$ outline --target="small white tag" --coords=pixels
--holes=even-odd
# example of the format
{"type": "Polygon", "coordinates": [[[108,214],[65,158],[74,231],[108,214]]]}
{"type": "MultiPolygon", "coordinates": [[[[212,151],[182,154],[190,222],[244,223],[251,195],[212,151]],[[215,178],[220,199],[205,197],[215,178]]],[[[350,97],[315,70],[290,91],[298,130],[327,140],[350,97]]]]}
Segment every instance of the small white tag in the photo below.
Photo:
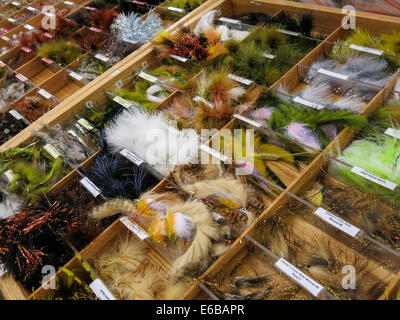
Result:
{"type": "Polygon", "coordinates": [[[65,4],[73,6],[71,5],[75,5],[76,4],[70,1],[64,1],[65,4]]]}
{"type": "Polygon", "coordinates": [[[44,98],[49,99],[53,97],[49,92],[43,89],[41,89],[37,92],[44,97],[44,98]]]}
{"type": "Polygon", "coordinates": [[[251,125],[258,128],[263,126],[259,123],[255,121],[243,116],[238,114],[234,114],[234,117],[251,125]]]}
{"type": "Polygon", "coordinates": [[[219,21],[233,24],[241,24],[241,21],[235,19],[225,18],[227,17],[222,17],[218,19],[219,21]]]}
{"type": "Polygon", "coordinates": [[[202,102],[212,108],[215,106],[212,103],[205,99],[199,96],[194,96],[192,100],[196,102],[202,102]]]}
{"type": "Polygon", "coordinates": [[[138,166],[140,166],[144,161],[137,156],[133,153],[130,151],[126,149],[124,149],[120,151],[120,154],[126,158],[134,164],[138,166]]]}
{"type": "Polygon", "coordinates": [[[355,166],[350,170],[354,173],[367,179],[368,180],[373,182],[393,191],[394,190],[395,190],[397,186],[394,182],[387,180],[375,175],[364,169],[357,166],[355,166]]]}
{"type": "Polygon", "coordinates": [[[171,54],[170,57],[176,60],[184,63],[188,61],[188,59],[177,55],[171,54]]]}
{"type": "Polygon", "coordinates": [[[82,126],[89,131],[93,130],[94,128],[86,119],[82,118],[77,121],[81,126],[82,126]]]}
{"type": "Polygon", "coordinates": [[[110,291],[106,288],[104,284],[100,279],[97,279],[93,281],[89,286],[95,294],[99,300],[116,300],[115,298],[110,291]]]}
{"type": "Polygon", "coordinates": [[[325,108],[325,106],[309,101],[302,98],[298,96],[296,96],[293,100],[294,102],[313,108],[319,110],[321,110],[325,108]]]}
{"type": "Polygon", "coordinates": [[[36,29],[34,27],[28,24],[25,24],[24,27],[29,30],[31,30],[36,29]]]}
{"type": "Polygon", "coordinates": [[[349,76],[334,72],[321,68],[318,70],[318,74],[319,73],[343,80],[348,80],[349,78],[349,76]]]}
{"type": "Polygon", "coordinates": [[[16,19],[12,18],[8,18],[7,20],[12,23],[16,23],[18,21],[16,19]]]}
{"type": "Polygon", "coordinates": [[[83,77],[78,74],[74,72],[70,72],[69,75],[73,78],[79,81],[83,80],[83,77]]]}
{"type": "Polygon", "coordinates": [[[114,76],[118,75],[120,72],[119,70],[115,70],[114,73],[113,71],[111,75],[114,76]]]}
{"type": "Polygon", "coordinates": [[[323,220],[338,229],[353,237],[355,237],[360,231],[360,229],[345,221],[328,211],[320,207],[319,207],[314,213],[323,220]]]}
{"type": "Polygon", "coordinates": [[[15,174],[11,169],[6,171],[5,170],[4,174],[10,183],[14,180],[15,174]]]}
{"type": "Polygon", "coordinates": [[[114,101],[126,108],[130,108],[134,105],[132,103],[126,100],[121,97],[117,96],[116,95],[113,99],[113,101],[114,101]]]}
{"type": "Polygon", "coordinates": [[[271,60],[275,58],[276,56],[271,54],[265,53],[264,52],[263,56],[269,59],[271,59],[271,60]]]}
{"type": "Polygon", "coordinates": [[[34,8],[30,6],[29,6],[26,8],[30,11],[35,12],[38,11],[34,8]]]}
{"type": "Polygon", "coordinates": [[[400,139],[400,130],[397,130],[393,128],[388,128],[385,132],[385,134],[390,136],[396,139],[400,139]]]}
{"type": "Polygon", "coordinates": [[[95,57],[96,58],[104,62],[108,62],[109,60],[109,58],[101,54],[96,54],[95,57]]]}
{"type": "Polygon", "coordinates": [[[15,6],[20,6],[22,5],[18,2],[13,2],[11,3],[15,6]]]}
{"type": "Polygon", "coordinates": [[[157,81],[158,79],[155,77],[145,72],[141,71],[138,76],[142,78],[143,79],[144,79],[153,83],[157,81]]]}
{"type": "Polygon", "coordinates": [[[231,74],[230,74],[227,76],[231,79],[243,84],[247,85],[247,86],[253,83],[253,81],[245,78],[241,77],[231,74]]]}
{"type": "Polygon", "coordinates": [[[51,144],[47,144],[42,148],[45,150],[55,159],[56,159],[61,156],[61,155],[57,149],[52,145],[51,144]]]}
{"type": "Polygon", "coordinates": [[[97,196],[101,194],[101,192],[100,190],[89,178],[85,177],[78,181],[84,186],[86,190],[92,194],[92,196],[96,198],[97,196]]]}
{"type": "Polygon", "coordinates": [[[302,33],[290,31],[281,29],[277,29],[278,32],[289,35],[296,36],[300,36],[301,34],[302,33]]]}
{"type": "Polygon", "coordinates": [[[200,149],[206,152],[220,160],[220,161],[225,162],[231,161],[232,160],[228,157],[213,149],[203,144],[200,147],[200,149]]]}
{"type": "Polygon", "coordinates": [[[136,223],[131,221],[128,217],[124,217],[120,218],[120,220],[124,225],[142,241],[149,237],[148,233],[136,223]]]}
{"type": "Polygon", "coordinates": [[[314,296],[317,297],[324,288],[318,283],[309,277],[301,271],[285,260],[285,259],[281,258],[275,263],[275,267],[277,268],[285,274],[294,281],[299,284],[308,291],[314,296]]]}
{"type": "Polygon", "coordinates": [[[18,111],[12,109],[10,110],[9,111],[9,112],[15,119],[20,120],[24,118],[18,111]]]}
{"type": "Polygon", "coordinates": [[[0,264],[0,277],[2,277],[5,273],[6,275],[7,271],[4,265],[2,264],[0,264]]]}
{"type": "Polygon", "coordinates": [[[376,49],[360,46],[353,44],[349,46],[352,49],[359,51],[373,54],[378,56],[382,56],[384,53],[384,51],[376,49]]]}
{"type": "Polygon", "coordinates": [[[185,10],[183,9],[170,6],[167,8],[167,9],[171,11],[173,11],[181,13],[185,13],[185,10]]]}

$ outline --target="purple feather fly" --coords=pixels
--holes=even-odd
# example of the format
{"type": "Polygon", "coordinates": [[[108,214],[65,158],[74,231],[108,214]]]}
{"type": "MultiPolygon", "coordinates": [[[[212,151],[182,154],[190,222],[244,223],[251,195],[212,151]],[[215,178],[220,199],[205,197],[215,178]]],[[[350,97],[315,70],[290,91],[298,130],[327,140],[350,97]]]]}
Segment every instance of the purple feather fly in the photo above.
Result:
{"type": "Polygon", "coordinates": [[[288,125],[285,129],[285,133],[289,136],[288,137],[304,145],[317,150],[321,149],[321,144],[318,139],[316,134],[313,131],[306,127],[306,125],[298,122],[292,122],[292,123],[288,125]]]}
{"type": "Polygon", "coordinates": [[[271,116],[274,111],[274,109],[270,107],[262,107],[251,112],[250,115],[253,119],[260,120],[269,120],[271,116]]]}

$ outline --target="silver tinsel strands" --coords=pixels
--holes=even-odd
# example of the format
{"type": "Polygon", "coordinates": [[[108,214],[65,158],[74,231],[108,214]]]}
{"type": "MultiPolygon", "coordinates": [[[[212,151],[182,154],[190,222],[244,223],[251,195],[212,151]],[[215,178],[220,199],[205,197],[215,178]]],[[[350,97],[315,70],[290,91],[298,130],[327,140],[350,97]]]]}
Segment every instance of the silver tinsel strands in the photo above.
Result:
{"type": "Polygon", "coordinates": [[[120,14],[118,18],[115,19],[113,24],[111,28],[116,33],[119,40],[126,41],[132,43],[141,45],[149,41],[162,27],[162,21],[158,15],[151,12],[145,20],[142,20],[140,16],[135,13],[129,13],[128,15],[120,14]]]}

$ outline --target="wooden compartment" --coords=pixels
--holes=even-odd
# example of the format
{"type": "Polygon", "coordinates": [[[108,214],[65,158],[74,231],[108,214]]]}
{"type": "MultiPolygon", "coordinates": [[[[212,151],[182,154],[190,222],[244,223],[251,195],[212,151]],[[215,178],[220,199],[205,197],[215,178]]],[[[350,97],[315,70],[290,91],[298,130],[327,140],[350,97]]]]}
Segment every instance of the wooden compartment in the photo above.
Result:
{"type": "Polygon", "coordinates": [[[39,86],[55,75],[55,74],[62,69],[54,62],[45,58],[41,58],[37,56],[16,70],[18,72],[22,74],[26,77],[30,79],[30,81],[39,86]]]}
{"type": "Polygon", "coordinates": [[[41,84],[41,88],[47,91],[60,101],[63,101],[76,92],[84,86],[84,84],[71,77],[65,70],[61,70],[53,76],[46,81],[41,84]]]}

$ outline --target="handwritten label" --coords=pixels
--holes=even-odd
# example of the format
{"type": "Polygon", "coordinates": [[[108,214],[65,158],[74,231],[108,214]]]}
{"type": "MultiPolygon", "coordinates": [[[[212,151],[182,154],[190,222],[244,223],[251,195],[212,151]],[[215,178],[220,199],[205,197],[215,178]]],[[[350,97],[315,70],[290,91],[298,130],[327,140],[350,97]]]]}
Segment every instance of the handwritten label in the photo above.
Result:
{"type": "Polygon", "coordinates": [[[294,281],[299,284],[308,291],[314,296],[317,297],[324,288],[318,283],[306,275],[301,271],[285,260],[285,259],[281,258],[275,263],[275,267],[281,271],[290,278],[294,281]]]}
{"type": "Polygon", "coordinates": [[[14,118],[18,120],[22,120],[24,117],[17,111],[12,109],[10,110],[9,111],[9,112],[14,118]]]}
{"type": "Polygon", "coordinates": [[[43,89],[40,89],[38,92],[40,95],[47,99],[49,99],[53,97],[49,92],[43,89]]]}
{"type": "Polygon", "coordinates": [[[130,151],[126,149],[124,149],[120,151],[120,154],[126,158],[134,164],[138,166],[140,166],[144,161],[140,158],[130,151]]]}
{"type": "Polygon", "coordinates": [[[241,77],[231,74],[230,74],[227,76],[231,79],[243,84],[247,85],[247,86],[253,83],[253,81],[245,78],[241,77]]]}
{"type": "Polygon", "coordinates": [[[82,118],[77,121],[82,127],[83,127],[89,131],[94,130],[94,128],[89,122],[89,121],[83,118],[82,118]]]}
{"type": "Polygon", "coordinates": [[[116,102],[126,108],[129,108],[133,106],[134,105],[130,102],[126,100],[121,97],[117,96],[116,95],[113,99],[114,102],[116,102]]]}
{"type": "Polygon", "coordinates": [[[149,237],[148,233],[136,223],[132,221],[127,217],[124,217],[120,218],[120,220],[126,227],[142,241],[149,237]]]}
{"type": "Polygon", "coordinates": [[[394,182],[387,180],[375,175],[364,169],[357,166],[355,166],[350,170],[354,173],[366,179],[382,186],[393,191],[394,190],[395,190],[397,186],[394,182]]]}
{"type": "Polygon", "coordinates": [[[353,44],[349,46],[349,47],[354,50],[368,53],[373,54],[378,56],[382,56],[384,53],[384,51],[376,49],[360,46],[353,44]]]}
{"type": "Polygon", "coordinates": [[[259,128],[263,125],[255,121],[243,116],[238,114],[234,114],[234,117],[251,125],[255,127],[259,128]]]}
{"type": "Polygon", "coordinates": [[[302,98],[298,96],[296,96],[293,100],[294,102],[313,108],[319,110],[321,110],[325,108],[325,106],[309,101],[302,98]]]}
{"type": "Polygon", "coordinates": [[[116,300],[114,296],[112,294],[106,287],[103,282],[99,279],[97,279],[93,281],[89,286],[95,294],[100,300],[116,300]]]}
{"type": "Polygon", "coordinates": [[[167,9],[171,11],[173,11],[181,13],[185,13],[185,10],[183,9],[170,6],[167,8],[167,9]]]}
{"type": "Polygon", "coordinates": [[[222,17],[218,19],[219,21],[227,23],[236,24],[241,24],[241,21],[240,20],[232,19],[224,17],[222,17]]]}
{"type": "Polygon", "coordinates": [[[109,58],[101,54],[96,54],[95,57],[96,58],[102,61],[107,62],[109,61],[109,58]]]}
{"type": "Polygon", "coordinates": [[[385,132],[385,134],[390,136],[396,139],[400,139],[400,130],[397,130],[393,128],[388,128],[385,132]]]}
{"type": "Polygon", "coordinates": [[[345,75],[331,71],[321,68],[319,70],[318,68],[318,73],[343,80],[348,80],[349,78],[349,76],[347,75],[345,75]]]}
{"type": "Polygon", "coordinates": [[[340,230],[353,237],[355,237],[360,231],[360,229],[345,221],[335,215],[324,209],[320,207],[314,212],[314,213],[323,220],[331,225],[336,228],[340,230]]]}
{"type": "Polygon", "coordinates": [[[170,57],[176,60],[184,63],[188,61],[188,59],[177,55],[171,54],[170,57]]]}
{"type": "Polygon", "coordinates": [[[196,102],[201,102],[207,105],[212,108],[215,106],[212,103],[205,99],[199,96],[195,96],[192,100],[196,102]]]}
{"type": "Polygon", "coordinates": [[[142,78],[143,79],[144,79],[153,83],[157,81],[158,79],[155,77],[143,71],[141,71],[138,76],[142,78]]]}
{"type": "Polygon", "coordinates": [[[294,36],[300,36],[301,34],[302,33],[290,31],[289,30],[277,29],[278,32],[289,35],[294,36]]]}
{"type": "Polygon", "coordinates": [[[94,198],[95,196],[95,198],[101,194],[101,192],[100,190],[89,178],[85,177],[78,182],[80,182],[82,186],[84,186],[87,191],[91,193],[94,198]]]}
{"type": "Polygon", "coordinates": [[[50,65],[54,63],[54,61],[48,58],[44,57],[40,59],[42,60],[42,61],[50,65]]]}
{"type": "Polygon", "coordinates": [[[70,72],[69,75],[73,78],[79,81],[80,81],[84,78],[78,74],[74,72],[70,72]]]}
{"type": "Polygon", "coordinates": [[[55,159],[56,159],[61,156],[61,155],[57,149],[52,145],[51,144],[47,144],[42,148],[46,151],[55,159]]]}

